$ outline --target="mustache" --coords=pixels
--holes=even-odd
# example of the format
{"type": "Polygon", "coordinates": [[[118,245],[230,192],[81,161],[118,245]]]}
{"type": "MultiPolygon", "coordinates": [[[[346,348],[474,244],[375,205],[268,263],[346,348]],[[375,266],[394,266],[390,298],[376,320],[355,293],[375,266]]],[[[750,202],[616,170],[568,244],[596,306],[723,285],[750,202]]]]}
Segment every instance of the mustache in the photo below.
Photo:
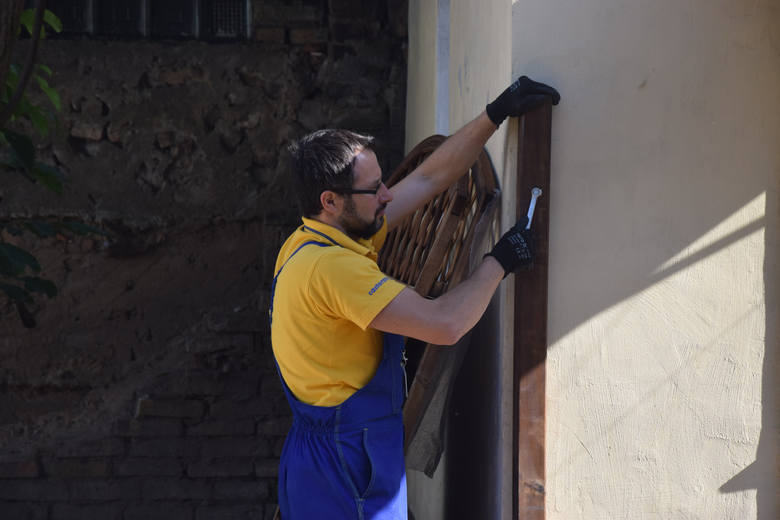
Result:
{"type": "Polygon", "coordinates": [[[379,207],[376,212],[375,215],[378,215],[380,211],[386,210],[385,209],[388,203],[385,203],[379,207]]]}

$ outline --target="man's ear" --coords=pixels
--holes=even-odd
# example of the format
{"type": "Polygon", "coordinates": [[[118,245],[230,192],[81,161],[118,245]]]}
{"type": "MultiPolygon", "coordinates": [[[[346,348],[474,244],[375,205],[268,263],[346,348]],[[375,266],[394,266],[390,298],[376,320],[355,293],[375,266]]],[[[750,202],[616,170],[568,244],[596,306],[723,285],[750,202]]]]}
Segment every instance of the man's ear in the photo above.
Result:
{"type": "Polygon", "coordinates": [[[341,196],[334,192],[329,190],[324,190],[320,195],[320,201],[324,212],[331,214],[337,214],[341,212],[343,201],[341,196]]]}

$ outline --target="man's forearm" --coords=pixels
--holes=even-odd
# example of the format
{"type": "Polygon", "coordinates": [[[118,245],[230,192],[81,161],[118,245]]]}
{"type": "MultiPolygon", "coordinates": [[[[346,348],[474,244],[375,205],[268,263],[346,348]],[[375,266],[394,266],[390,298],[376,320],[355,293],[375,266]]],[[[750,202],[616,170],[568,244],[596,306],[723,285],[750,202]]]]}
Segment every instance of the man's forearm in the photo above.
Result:
{"type": "Polygon", "coordinates": [[[494,257],[486,257],[483,262],[471,276],[448,292],[433,300],[424,298],[410,288],[403,289],[374,319],[369,326],[375,329],[414,338],[437,345],[450,345],[456,342],[475,325],[485,310],[496,288],[504,276],[504,270],[494,257]]]}
{"type": "Polygon", "coordinates": [[[450,328],[454,335],[454,343],[475,326],[485,311],[494,293],[504,276],[504,270],[494,257],[487,256],[479,267],[473,272],[471,276],[452,289],[436,299],[435,303],[441,313],[447,317],[451,324],[450,328]]]}
{"type": "Polygon", "coordinates": [[[495,125],[488,117],[484,110],[482,113],[451,136],[434,151],[418,168],[419,174],[435,185],[438,193],[448,187],[473,164],[487,141],[497,129],[495,125]]]}

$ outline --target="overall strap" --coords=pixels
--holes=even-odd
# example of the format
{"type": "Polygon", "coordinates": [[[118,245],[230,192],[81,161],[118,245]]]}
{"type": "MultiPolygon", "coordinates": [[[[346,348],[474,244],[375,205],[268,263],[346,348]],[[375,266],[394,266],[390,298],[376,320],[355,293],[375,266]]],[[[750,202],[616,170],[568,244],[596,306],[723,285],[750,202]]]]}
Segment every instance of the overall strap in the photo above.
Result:
{"type": "Polygon", "coordinates": [[[329,241],[334,245],[338,246],[342,246],[341,245],[329,236],[324,233],[323,233],[308,226],[304,225],[303,224],[303,229],[321,236],[329,241]]]}
{"type": "Polygon", "coordinates": [[[275,289],[278,277],[286,265],[293,257],[298,252],[305,246],[312,244],[321,247],[330,247],[330,244],[324,244],[320,242],[314,241],[307,241],[302,244],[288,257],[275,275],[273,279],[271,290],[271,296],[269,308],[269,327],[272,321],[273,305],[275,293],[275,289]]]}

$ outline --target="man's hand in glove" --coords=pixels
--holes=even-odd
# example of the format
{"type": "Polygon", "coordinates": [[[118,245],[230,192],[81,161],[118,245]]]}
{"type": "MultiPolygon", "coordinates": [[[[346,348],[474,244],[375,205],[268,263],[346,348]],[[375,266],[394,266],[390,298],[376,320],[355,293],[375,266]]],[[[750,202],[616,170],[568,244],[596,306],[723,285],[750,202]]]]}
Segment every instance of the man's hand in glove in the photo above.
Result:
{"type": "Polygon", "coordinates": [[[560,96],[556,89],[545,84],[534,81],[525,76],[521,76],[509,87],[491,103],[486,106],[487,115],[496,126],[500,125],[507,116],[517,117],[541,105],[547,98],[551,99],[553,105],[557,105],[560,100],[560,96]]]}
{"type": "Polygon", "coordinates": [[[506,232],[486,256],[493,256],[500,264],[505,272],[504,277],[522,267],[526,267],[532,265],[533,261],[533,254],[530,231],[525,229],[528,222],[527,217],[523,217],[511,228],[506,232]]]}

